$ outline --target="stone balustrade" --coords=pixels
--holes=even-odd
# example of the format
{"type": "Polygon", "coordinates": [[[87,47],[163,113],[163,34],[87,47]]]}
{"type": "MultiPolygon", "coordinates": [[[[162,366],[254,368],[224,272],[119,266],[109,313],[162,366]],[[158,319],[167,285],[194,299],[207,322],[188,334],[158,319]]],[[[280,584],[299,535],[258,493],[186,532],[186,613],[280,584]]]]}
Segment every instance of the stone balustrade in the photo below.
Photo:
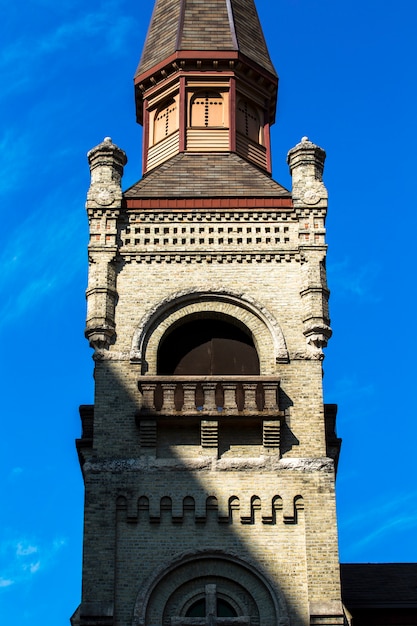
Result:
{"type": "Polygon", "coordinates": [[[144,376],[138,382],[138,388],[142,398],[139,416],[159,416],[163,417],[196,415],[216,417],[246,415],[264,417],[277,417],[281,415],[279,408],[279,379],[275,377],[251,376],[225,376],[189,377],[167,376],[144,376]]]}

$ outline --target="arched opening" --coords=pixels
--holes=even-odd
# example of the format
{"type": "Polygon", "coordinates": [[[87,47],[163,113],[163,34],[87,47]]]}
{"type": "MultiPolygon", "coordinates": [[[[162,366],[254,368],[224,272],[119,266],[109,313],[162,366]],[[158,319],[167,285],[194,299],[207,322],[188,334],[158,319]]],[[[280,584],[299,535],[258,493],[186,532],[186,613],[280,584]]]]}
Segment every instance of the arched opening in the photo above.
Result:
{"type": "Polygon", "coordinates": [[[247,626],[251,624],[259,626],[267,626],[280,623],[289,623],[285,600],[279,589],[272,588],[253,563],[247,563],[236,555],[229,556],[224,553],[203,550],[182,556],[170,564],[162,563],[159,571],[141,586],[135,604],[133,626],[139,626],[145,624],[170,624],[174,626],[201,626],[205,624],[220,626],[226,623],[230,626],[247,626]]]}
{"type": "Polygon", "coordinates": [[[224,319],[206,318],[191,320],[173,329],[170,333],[163,337],[158,350],[157,369],[158,374],[163,375],[191,376],[242,375],[256,376],[260,374],[260,367],[259,358],[251,336],[239,327],[224,319]]]}
{"type": "Polygon", "coordinates": [[[177,103],[173,98],[166,102],[159,108],[155,114],[154,123],[154,144],[160,141],[178,129],[178,120],[177,103]]]}
{"type": "Polygon", "coordinates": [[[191,112],[190,119],[192,127],[224,127],[224,109],[223,98],[219,92],[211,91],[200,91],[191,99],[191,112]]]}
{"type": "MultiPolygon", "coordinates": [[[[235,610],[228,602],[221,598],[216,598],[216,616],[222,618],[229,617],[233,618],[238,616],[235,610]]],[[[186,617],[190,618],[194,617],[198,618],[198,617],[202,618],[206,617],[207,612],[206,603],[206,598],[202,598],[197,601],[188,609],[186,613],[186,617]]]]}
{"type": "Polygon", "coordinates": [[[257,143],[261,143],[261,126],[258,113],[252,105],[245,100],[241,99],[238,103],[236,120],[237,126],[237,131],[251,140],[257,143]]]}

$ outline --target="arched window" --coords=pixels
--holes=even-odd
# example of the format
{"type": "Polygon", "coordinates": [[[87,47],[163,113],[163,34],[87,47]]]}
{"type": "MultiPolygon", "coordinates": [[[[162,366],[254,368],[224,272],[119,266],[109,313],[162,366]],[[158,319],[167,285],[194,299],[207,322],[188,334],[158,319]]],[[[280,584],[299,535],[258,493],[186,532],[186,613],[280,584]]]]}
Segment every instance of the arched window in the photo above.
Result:
{"type": "MultiPolygon", "coordinates": [[[[216,616],[219,618],[236,618],[237,614],[235,610],[228,602],[221,598],[215,598],[216,606],[216,616]]],[[[207,614],[207,603],[206,598],[202,598],[197,601],[187,610],[186,615],[187,618],[205,618],[207,614]]],[[[214,596],[213,591],[209,590],[207,595],[211,592],[214,596]]],[[[214,584],[210,586],[214,588],[214,584]]]]}
{"type": "Polygon", "coordinates": [[[237,112],[237,131],[252,140],[258,143],[261,143],[260,138],[260,133],[261,127],[258,114],[255,108],[247,101],[241,98],[238,103],[237,112]]]}
{"type": "Polygon", "coordinates": [[[182,556],[168,567],[165,563],[153,579],[145,581],[145,585],[138,595],[134,609],[134,626],[147,623],[171,626],[256,626],[289,623],[284,597],[278,589],[274,589],[257,569],[256,564],[243,562],[236,554],[231,555],[211,554],[203,550],[192,556],[182,556]]]}
{"type": "Polygon", "coordinates": [[[260,367],[258,355],[251,336],[245,333],[242,329],[231,322],[222,319],[208,318],[206,319],[196,319],[189,321],[176,328],[162,340],[158,352],[158,374],[165,375],[178,375],[182,376],[193,375],[260,375],[260,367]]]}
{"type": "Polygon", "coordinates": [[[194,95],[191,101],[191,118],[190,122],[192,127],[224,127],[224,104],[222,96],[219,92],[211,91],[201,91],[194,95]]]}
{"type": "Polygon", "coordinates": [[[166,102],[156,111],[154,121],[154,143],[157,143],[175,131],[178,127],[177,105],[176,100],[172,99],[166,102]]]}

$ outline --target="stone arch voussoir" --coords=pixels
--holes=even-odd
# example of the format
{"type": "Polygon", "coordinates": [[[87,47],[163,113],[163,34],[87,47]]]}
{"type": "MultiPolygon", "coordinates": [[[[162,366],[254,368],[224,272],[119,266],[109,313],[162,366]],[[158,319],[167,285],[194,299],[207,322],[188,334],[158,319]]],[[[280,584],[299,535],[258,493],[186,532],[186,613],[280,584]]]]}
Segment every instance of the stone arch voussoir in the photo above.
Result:
{"type": "Polygon", "coordinates": [[[200,289],[192,289],[175,293],[161,301],[147,313],[134,333],[131,352],[131,360],[142,364],[142,373],[156,374],[158,348],[161,340],[170,327],[197,315],[208,314],[232,318],[249,330],[252,335],[259,358],[262,375],[274,375],[276,362],[288,362],[288,353],[284,336],[276,319],[268,310],[246,294],[238,293],[223,289],[204,290],[200,289]]]}
{"type": "Polygon", "coordinates": [[[214,578],[220,582],[220,592],[225,592],[229,599],[239,604],[238,596],[242,597],[242,593],[247,593],[248,603],[257,612],[257,617],[254,621],[261,626],[290,626],[287,607],[283,593],[274,587],[265,574],[259,571],[254,563],[246,561],[236,554],[226,553],[220,550],[189,552],[179,555],[170,562],[164,564],[149,577],[149,582],[140,588],[135,604],[132,626],[149,626],[155,623],[162,624],[167,621],[167,607],[175,605],[175,595],[180,594],[182,603],[190,603],[193,596],[197,598],[206,580],[214,578]],[[233,598],[235,590],[240,588],[240,593],[233,598]]]}

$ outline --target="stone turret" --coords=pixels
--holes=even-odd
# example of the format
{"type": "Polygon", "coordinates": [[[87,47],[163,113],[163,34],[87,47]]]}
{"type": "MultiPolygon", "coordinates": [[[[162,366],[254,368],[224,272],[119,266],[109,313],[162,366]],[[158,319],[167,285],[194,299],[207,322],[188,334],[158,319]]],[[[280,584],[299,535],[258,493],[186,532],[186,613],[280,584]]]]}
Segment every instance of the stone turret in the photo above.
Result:
{"type": "Polygon", "coordinates": [[[122,197],[121,179],[122,179],[124,167],[128,161],[125,152],[112,142],[111,137],[106,137],[103,142],[89,151],[88,155],[91,177],[91,182],[87,197],[86,207],[89,212],[90,218],[90,212],[97,208],[100,210],[104,207],[120,208],[122,197]]]}
{"type": "Polygon", "coordinates": [[[328,306],[329,291],[327,286],[326,271],[325,221],[327,213],[327,203],[328,193],[322,179],[326,154],[324,150],[310,141],[307,137],[303,137],[300,143],[290,150],[287,158],[292,178],[292,192],[293,204],[299,218],[299,239],[305,262],[303,266],[303,285],[300,293],[304,309],[303,323],[306,340],[311,358],[323,358],[322,349],[326,346],[331,334],[328,306]]]}
{"type": "Polygon", "coordinates": [[[328,195],[322,179],[326,154],[324,150],[310,141],[307,137],[303,137],[300,143],[290,150],[287,158],[292,178],[292,194],[294,206],[299,207],[327,206],[327,201],[328,195]]]}
{"type": "Polygon", "coordinates": [[[86,293],[87,299],[87,322],[85,334],[93,348],[97,349],[108,348],[115,332],[115,302],[117,294],[116,287],[116,275],[114,267],[114,260],[117,249],[117,220],[120,214],[122,198],[121,180],[123,175],[123,170],[127,160],[126,154],[112,142],[111,138],[106,137],[103,142],[91,150],[88,154],[91,176],[91,182],[87,197],[86,207],[88,215],[90,231],[89,252],[89,279],[86,293]]]}

